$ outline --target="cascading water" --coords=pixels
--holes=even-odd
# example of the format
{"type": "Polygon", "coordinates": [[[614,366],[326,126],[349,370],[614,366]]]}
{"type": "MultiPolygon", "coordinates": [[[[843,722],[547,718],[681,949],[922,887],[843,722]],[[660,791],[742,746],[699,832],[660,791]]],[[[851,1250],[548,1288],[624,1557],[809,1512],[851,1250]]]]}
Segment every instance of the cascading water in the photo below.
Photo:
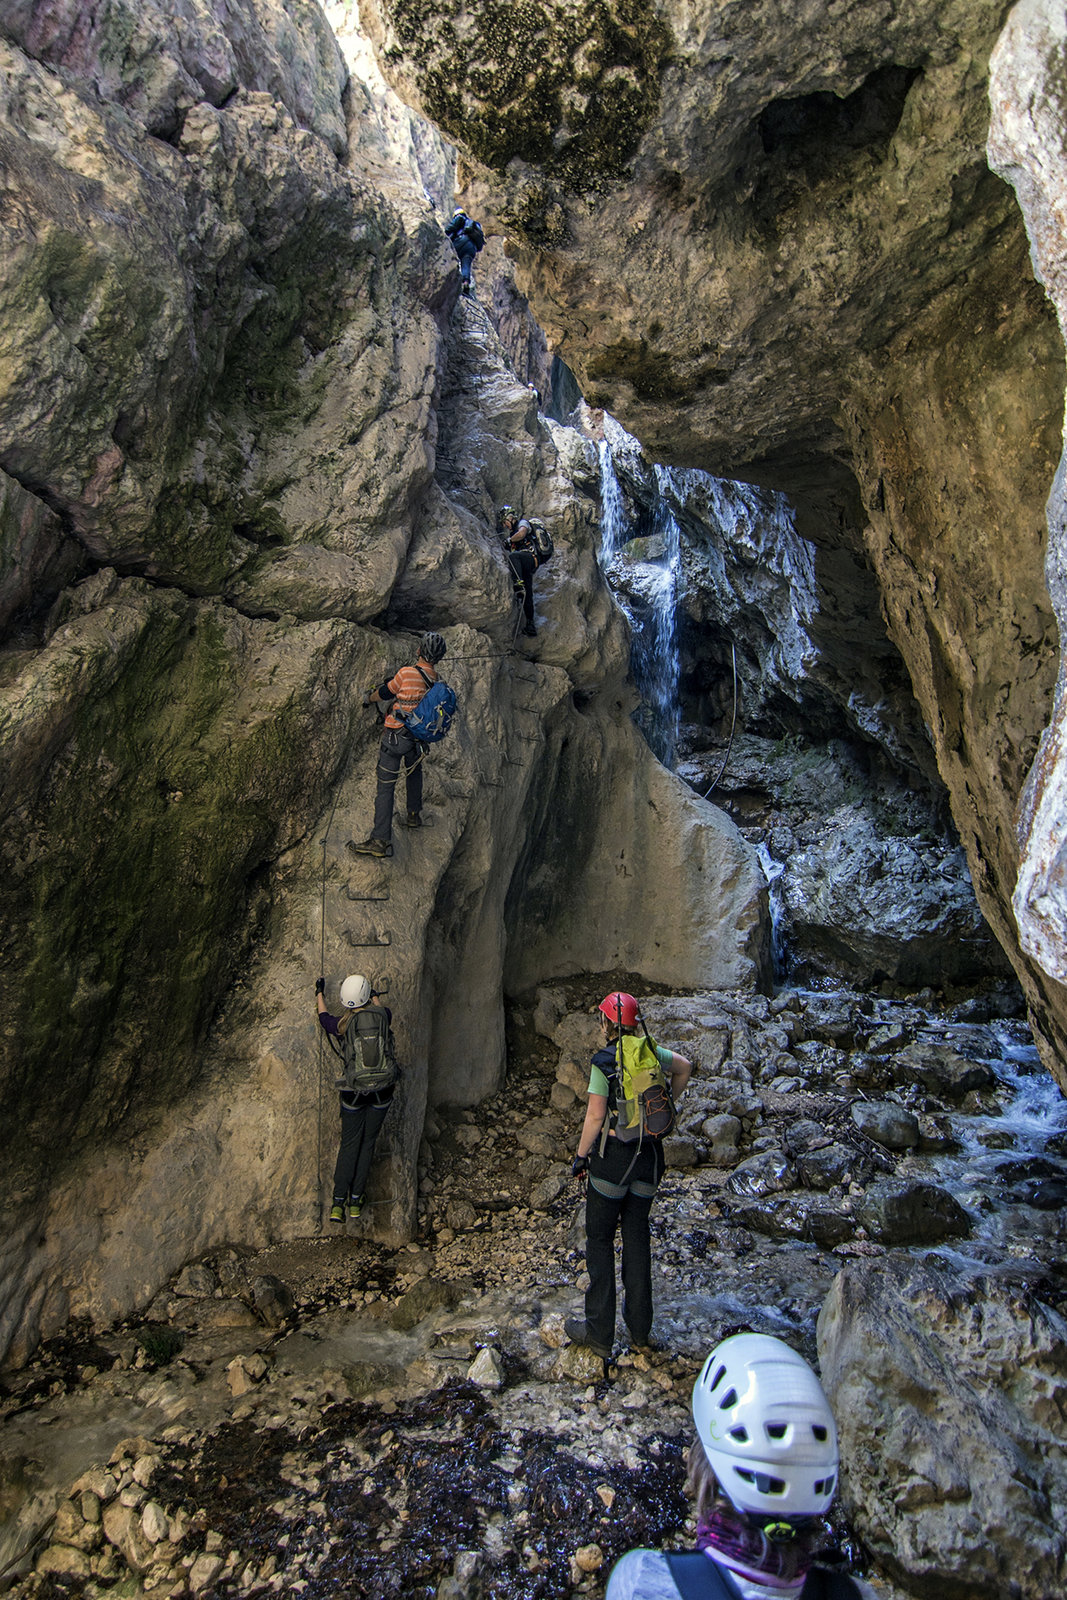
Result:
{"type": "Polygon", "coordinates": [[[623,492],[616,473],[611,447],[607,439],[602,439],[598,446],[600,469],[600,498],[601,502],[599,559],[602,569],[607,572],[628,536],[628,519],[623,492]]]}
{"type": "Polygon", "coordinates": [[[658,758],[669,768],[675,764],[679,717],[678,685],[679,677],[676,614],[681,539],[679,527],[663,492],[669,485],[669,469],[656,467],[656,498],[643,521],[640,551],[624,558],[623,549],[635,536],[622,487],[619,483],[610,442],[605,439],[599,443],[601,504],[599,559],[632,623],[631,669],[643,703],[634,717],[658,758]]]}
{"type": "Polygon", "coordinates": [[[783,911],[779,881],[784,871],[784,864],[774,859],[764,842],[760,842],[757,848],[758,857],[768,886],[771,929],[773,974],[776,981],[784,975],[786,955],[783,927],[783,911]]]}

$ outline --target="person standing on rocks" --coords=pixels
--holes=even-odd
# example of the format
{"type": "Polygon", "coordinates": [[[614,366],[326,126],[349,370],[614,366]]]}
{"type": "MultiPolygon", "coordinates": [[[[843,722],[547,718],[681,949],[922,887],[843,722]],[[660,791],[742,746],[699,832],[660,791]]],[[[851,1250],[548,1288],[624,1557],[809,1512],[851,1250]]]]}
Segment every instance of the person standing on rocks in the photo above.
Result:
{"type": "Polygon", "coordinates": [[[687,1057],[658,1046],[648,1036],[634,995],[613,991],[598,1006],[604,1045],[592,1058],[587,1109],[572,1171],[577,1179],[589,1174],[586,1202],[586,1260],[589,1277],[584,1320],[566,1318],[564,1328],[571,1341],[586,1345],[607,1361],[610,1357],[615,1336],[616,1298],[614,1239],[621,1230],[622,1248],[623,1315],[633,1348],[649,1346],[653,1317],[649,1213],[664,1169],[662,1133],[674,1124],[673,1103],[665,1127],[657,1133],[650,1125],[636,1136],[621,1118],[626,1101],[620,1081],[623,1039],[644,1036],[658,1063],[660,1086],[669,1086],[672,1101],[676,1101],[688,1083],[693,1065],[687,1057]]]}
{"type": "Polygon", "coordinates": [[[445,233],[450,239],[459,261],[461,280],[461,294],[469,297],[473,291],[471,271],[473,261],[477,253],[484,247],[485,237],[480,224],[461,210],[457,210],[445,228],[445,233]]]}
{"type": "Polygon", "coordinates": [[[531,524],[526,518],[520,519],[512,507],[503,507],[499,519],[501,536],[504,542],[509,566],[512,572],[516,594],[521,600],[524,618],[524,634],[528,637],[536,637],[533,578],[538,568],[539,560],[531,524]]]}
{"type": "Polygon", "coordinates": [[[355,852],[378,857],[392,857],[392,828],[395,792],[402,767],[405,773],[407,807],[405,821],[409,828],[422,827],[423,755],[414,736],[405,726],[404,717],[414,711],[423,697],[437,680],[436,667],[446,653],[446,644],[440,634],[427,632],[420,640],[415,664],[404,667],[364,697],[363,705],[388,704],[377,765],[377,787],[374,819],[371,834],[365,841],[350,846],[355,852]]]}
{"type": "Polygon", "coordinates": [[[345,1066],[337,1086],[340,1091],[341,1138],[334,1173],[330,1222],[342,1224],[347,1216],[356,1220],[362,1211],[375,1142],[395,1093],[396,1069],[392,1046],[390,1009],[373,1003],[376,998],[370,981],[360,973],[347,976],[339,989],[344,1014],[340,1019],[329,1012],[324,998],[325,980],[321,976],[316,983],[316,1006],[319,1023],[332,1041],[338,1041],[335,1051],[345,1066]]]}
{"type": "Polygon", "coordinates": [[[828,1541],[824,1519],[835,1494],[839,1462],[835,1420],[820,1384],[810,1366],[781,1339],[745,1332],[722,1341],[709,1354],[693,1389],[692,1414],[697,1436],[689,1451],[687,1487],[697,1503],[697,1549],[684,1555],[635,1548],[622,1557],[611,1573],[604,1600],[746,1600],[860,1600],[871,1592],[854,1579],[813,1565],[815,1552],[828,1541]]]}

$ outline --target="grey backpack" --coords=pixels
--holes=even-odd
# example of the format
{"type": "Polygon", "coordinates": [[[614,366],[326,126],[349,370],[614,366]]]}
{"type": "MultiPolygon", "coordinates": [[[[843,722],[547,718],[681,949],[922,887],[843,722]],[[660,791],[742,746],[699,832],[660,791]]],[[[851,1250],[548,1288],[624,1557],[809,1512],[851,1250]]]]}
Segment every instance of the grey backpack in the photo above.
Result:
{"type": "Polygon", "coordinates": [[[366,1006],[341,1019],[338,1030],[341,1038],[343,1061],[342,1076],[335,1086],[340,1090],[355,1093],[379,1092],[390,1088],[395,1084],[398,1074],[388,1013],[382,1006],[366,1006]]]}

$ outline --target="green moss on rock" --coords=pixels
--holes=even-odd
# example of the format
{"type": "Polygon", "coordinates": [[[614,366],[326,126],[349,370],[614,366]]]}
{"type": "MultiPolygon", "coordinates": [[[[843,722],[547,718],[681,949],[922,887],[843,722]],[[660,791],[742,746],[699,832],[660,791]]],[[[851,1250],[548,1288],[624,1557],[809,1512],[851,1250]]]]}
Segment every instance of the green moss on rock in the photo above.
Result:
{"type": "Polygon", "coordinates": [[[464,15],[462,28],[425,0],[395,0],[385,8],[404,56],[414,66],[427,111],[445,132],[482,164],[502,172],[515,159],[539,167],[570,189],[582,192],[623,174],[658,110],[661,75],[671,40],[661,16],[647,0],[599,0],[579,8],[533,0],[493,0],[464,15]]]}

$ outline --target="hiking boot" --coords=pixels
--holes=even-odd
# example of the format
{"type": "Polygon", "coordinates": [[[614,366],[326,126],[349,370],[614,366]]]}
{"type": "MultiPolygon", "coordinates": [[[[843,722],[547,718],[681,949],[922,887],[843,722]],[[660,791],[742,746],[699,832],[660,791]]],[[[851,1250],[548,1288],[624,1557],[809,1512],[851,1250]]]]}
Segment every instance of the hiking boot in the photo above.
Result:
{"type": "Polygon", "coordinates": [[[329,1215],[329,1220],[333,1223],[344,1223],[345,1219],[345,1207],[343,1203],[339,1202],[335,1202],[332,1206],[329,1215]]]}
{"type": "Polygon", "coordinates": [[[537,630],[535,625],[533,623],[529,623],[524,626],[523,632],[526,637],[536,637],[537,630]]]}
{"type": "Polygon", "coordinates": [[[354,853],[370,855],[376,857],[391,857],[393,853],[393,848],[391,843],[372,836],[361,843],[351,843],[351,848],[354,853]]]}
{"type": "Polygon", "coordinates": [[[409,828],[421,828],[423,824],[420,812],[408,812],[405,819],[405,825],[409,828]]]}
{"type": "Polygon", "coordinates": [[[348,1205],[348,1215],[350,1219],[355,1220],[360,1216],[364,1204],[363,1196],[351,1198],[348,1205]]]}
{"type": "Polygon", "coordinates": [[[606,1361],[610,1359],[611,1349],[590,1338],[585,1320],[577,1318],[567,1318],[564,1322],[564,1330],[568,1337],[573,1343],[586,1346],[599,1356],[606,1361]]]}

